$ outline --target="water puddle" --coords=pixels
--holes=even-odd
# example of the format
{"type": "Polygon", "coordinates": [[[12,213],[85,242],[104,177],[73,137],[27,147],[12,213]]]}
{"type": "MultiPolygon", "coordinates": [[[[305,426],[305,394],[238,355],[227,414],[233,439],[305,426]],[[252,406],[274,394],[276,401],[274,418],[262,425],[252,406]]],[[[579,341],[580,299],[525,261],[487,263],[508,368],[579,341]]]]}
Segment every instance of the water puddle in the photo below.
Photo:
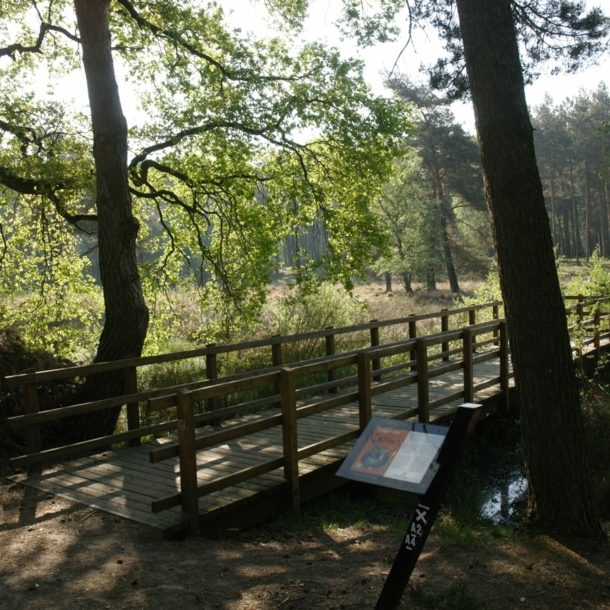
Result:
{"type": "Polygon", "coordinates": [[[495,485],[491,485],[488,489],[488,498],[481,507],[481,516],[489,520],[495,525],[515,525],[519,520],[521,516],[517,505],[526,498],[527,488],[527,481],[523,475],[515,473],[515,477],[511,480],[498,481],[495,485]]]}

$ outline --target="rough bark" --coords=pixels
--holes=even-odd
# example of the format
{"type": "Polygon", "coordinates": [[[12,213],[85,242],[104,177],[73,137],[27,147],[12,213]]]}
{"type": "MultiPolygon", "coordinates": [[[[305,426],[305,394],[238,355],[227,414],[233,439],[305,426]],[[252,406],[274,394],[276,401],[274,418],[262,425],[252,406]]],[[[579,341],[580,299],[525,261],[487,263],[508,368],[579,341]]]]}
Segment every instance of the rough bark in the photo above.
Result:
{"type": "Polygon", "coordinates": [[[549,528],[602,540],[604,535],[596,516],[587,465],[579,397],[562,299],[554,261],[552,237],[534,151],[533,132],[526,104],[522,72],[510,0],[457,0],[457,5],[474,108],[488,204],[490,210],[500,278],[511,341],[511,351],[520,406],[529,494],[529,519],[549,528]]]}
{"type": "MultiPolygon", "coordinates": [[[[136,241],[139,225],[132,212],[132,203],[128,186],[127,163],[127,123],[122,111],[113,63],[108,17],[109,0],[75,0],[74,4],[82,43],[82,54],[90,104],[93,136],[93,149],[96,171],[96,202],[98,218],[99,260],[105,307],[105,322],[98,346],[95,362],[111,361],[141,354],[148,326],[148,310],[144,300],[136,260],[136,241]]],[[[77,440],[105,435],[114,430],[120,409],[94,412],[72,422],[72,436],[77,440]]],[[[79,399],[99,399],[122,394],[124,375],[120,372],[90,376],[79,399]]]]}

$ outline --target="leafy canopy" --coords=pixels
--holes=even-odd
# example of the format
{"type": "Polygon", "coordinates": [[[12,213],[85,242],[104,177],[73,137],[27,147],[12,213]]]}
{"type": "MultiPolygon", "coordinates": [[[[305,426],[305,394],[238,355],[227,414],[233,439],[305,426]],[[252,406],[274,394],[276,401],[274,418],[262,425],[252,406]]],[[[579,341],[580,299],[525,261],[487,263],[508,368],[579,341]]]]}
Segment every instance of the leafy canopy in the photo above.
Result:
{"type": "MultiPolygon", "coordinates": [[[[349,284],[361,272],[373,249],[381,246],[383,234],[369,208],[401,152],[401,143],[410,126],[408,107],[399,101],[373,97],[363,79],[361,62],[340,57],[338,51],[313,42],[299,48],[278,38],[257,39],[232,29],[226,24],[221,4],[165,0],[141,1],[118,0],[110,3],[109,15],[115,64],[128,75],[122,93],[128,90],[139,100],[140,111],[129,133],[129,178],[135,209],[141,224],[140,246],[146,253],[145,284],[165,289],[196,280],[207,303],[229,300],[238,311],[250,315],[262,304],[274,259],[285,235],[299,227],[322,221],[330,237],[327,255],[299,267],[299,281],[306,282],[322,270],[327,278],[349,284]]],[[[49,205],[82,235],[97,233],[90,126],[66,98],[64,77],[80,67],[78,30],[71,2],[17,0],[0,7],[0,182],[5,200],[49,205]]],[[[265,2],[290,27],[296,27],[305,15],[307,1],[265,2]]]]}

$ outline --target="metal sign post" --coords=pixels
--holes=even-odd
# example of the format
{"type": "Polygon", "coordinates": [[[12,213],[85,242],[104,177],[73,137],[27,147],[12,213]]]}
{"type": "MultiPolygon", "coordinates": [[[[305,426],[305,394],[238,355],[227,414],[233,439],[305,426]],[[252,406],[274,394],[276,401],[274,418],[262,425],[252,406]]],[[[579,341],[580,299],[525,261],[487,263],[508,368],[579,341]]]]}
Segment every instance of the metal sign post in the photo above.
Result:
{"type": "Polygon", "coordinates": [[[393,610],[397,608],[437,515],[452,478],[456,470],[465,447],[481,414],[482,405],[467,404],[458,408],[437,458],[438,469],[426,492],[419,496],[419,502],[410,520],[406,534],[376,605],[374,610],[393,610]]]}

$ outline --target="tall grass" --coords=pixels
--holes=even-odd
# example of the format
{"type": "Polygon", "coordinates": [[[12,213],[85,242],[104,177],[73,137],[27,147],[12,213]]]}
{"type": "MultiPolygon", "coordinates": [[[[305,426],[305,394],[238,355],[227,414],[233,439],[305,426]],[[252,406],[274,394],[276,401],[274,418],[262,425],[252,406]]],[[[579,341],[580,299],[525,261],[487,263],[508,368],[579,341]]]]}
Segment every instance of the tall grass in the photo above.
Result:
{"type": "MultiPolygon", "coordinates": [[[[315,293],[305,293],[294,290],[277,290],[262,310],[260,319],[251,325],[248,335],[241,329],[227,339],[231,342],[266,338],[276,335],[288,336],[318,331],[330,326],[335,328],[363,323],[373,319],[388,319],[403,318],[409,315],[433,312],[452,307],[451,297],[447,295],[411,298],[357,298],[340,287],[323,283],[315,293]]],[[[142,390],[165,387],[207,379],[204,357],[141,368],[139,383],[142,390]]],[[[267,347],[217,355],[218,376],[223,377],[272,366],[271,347],[267,347]]],[[[282,357],[284,365],[326,355],[326,345],[324,337],[282,344],[282,357]]],[[[352,333],[335,335],[335,352],[339,353],[370,346],[370,332],[366,330],[352,333]]],[[[273,395],[273,386],[247,391],[217,400],[218,407],[231,406],[273,395]]],[[[409,324],[380,328],[380,340],[382,344],[404,340],[409,337],[409,324]]],[[[197,347],[186,337],[173,337],[171,343],[159,345],[160,351],[177,351],[197,347]]],[[[441,332],[440,319],[417,321],[417,336],[441,332]]],[[[327,379],[324,373],[299,379],[297,387],[301,388],[324,383],[327,379]]],[[[384,359],[382,367],[409,361],[409,353],[384,359]]],[[[458,328],[468,325],[468,314],[450,318],[450,328],[458,328]]],[[[354,366],[336,370],[336,378],[341,379],[355,374],[354,366]]],[[[165,420],[172,414],[153,414],[144,418],[147,424],[165,420]]],[[[439,345],[429,351],[441,351],[439,345]]],[[[360,295],[366,294],[366,290],[361,290],[360,295]]]]}

